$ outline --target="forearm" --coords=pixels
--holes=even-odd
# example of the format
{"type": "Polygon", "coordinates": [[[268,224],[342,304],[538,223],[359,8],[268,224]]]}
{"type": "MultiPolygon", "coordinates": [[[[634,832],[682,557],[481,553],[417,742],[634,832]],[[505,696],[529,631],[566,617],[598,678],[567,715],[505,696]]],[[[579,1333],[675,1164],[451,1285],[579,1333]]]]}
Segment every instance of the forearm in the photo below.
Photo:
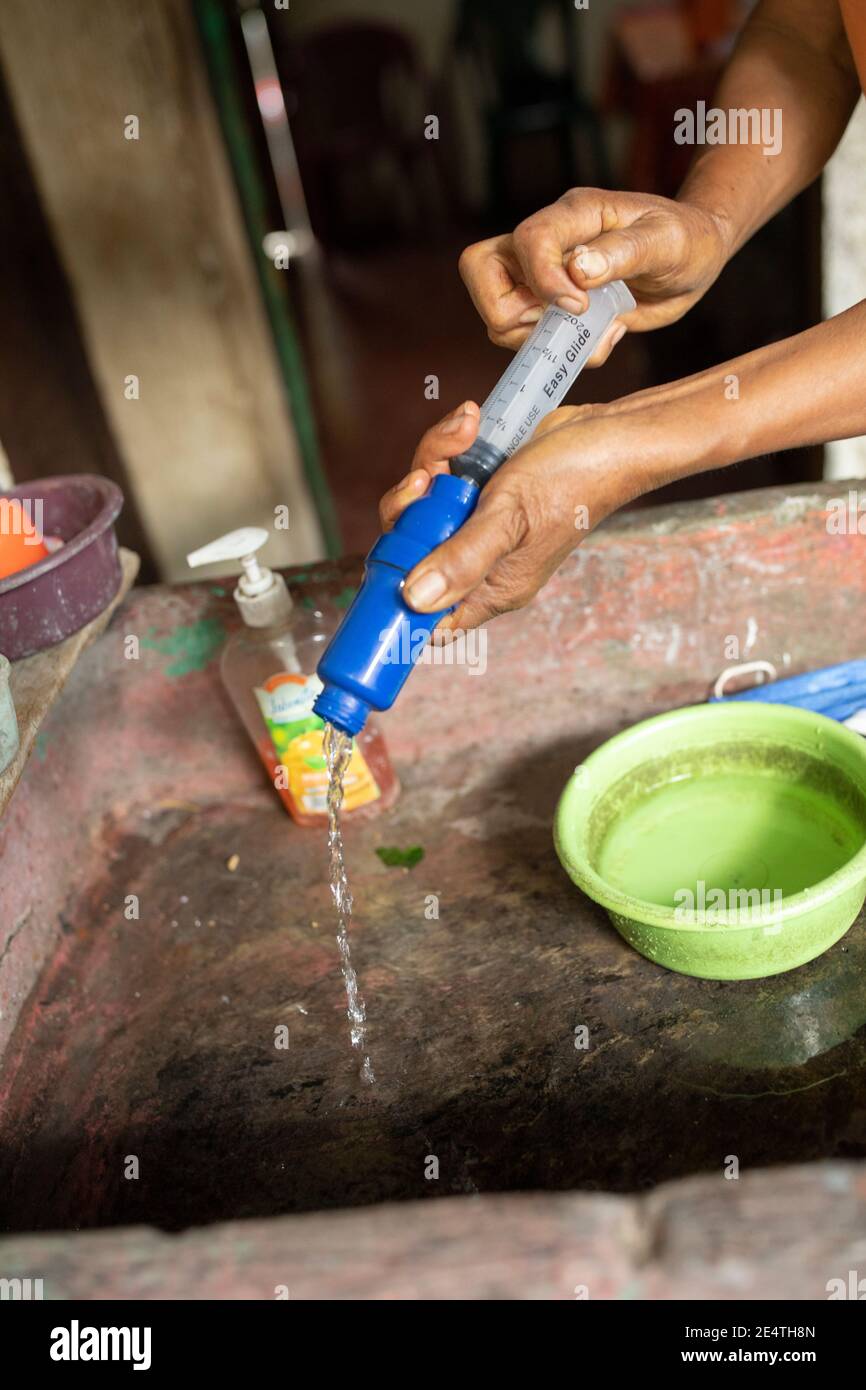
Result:
{"type": "Polygon", "coordinates": [[[591,407],[591,421],[614,426],[609,432],[624,493],[640,495],[673,480],[763,454],[866,433],[866,307],[865,301],[809,330],[680,381],[647,390],[605,405],[591,407]]]}
{"type": "Polygon", "coordinates": [[[747,24],[715,95],[714,106],[723,110],[781,111],[781,148],[777,154],[765,155],[761,144],[736,144],[705,146],[697,157],[677,198],[713,215],[720,227],[729,257],[775,213],[818,176],[841,138],[859,94],[859,85],[844,30],[837,0],[762,0],[747,24]]]}
{"type": "MultiPolygon", "coordinates": [[[[607,404],[559,408],[540,423],[532,438],[497,471],[482,492],[475,511],[450,538],[421,561],[405,580],[404,595],[411,608],[428,614],[460,605],[439,626],[445,628],[471,627],[529,602],[590,529],[627,502],[674,480],[764,453],[866,433],[866,301],[806,332],[685,379],[607,404]]],[[[415,472],[383,500],[383,523],[389,524],[477,436],[478,409],[464,406],[427,432],[414,459],[415,472]]]]}

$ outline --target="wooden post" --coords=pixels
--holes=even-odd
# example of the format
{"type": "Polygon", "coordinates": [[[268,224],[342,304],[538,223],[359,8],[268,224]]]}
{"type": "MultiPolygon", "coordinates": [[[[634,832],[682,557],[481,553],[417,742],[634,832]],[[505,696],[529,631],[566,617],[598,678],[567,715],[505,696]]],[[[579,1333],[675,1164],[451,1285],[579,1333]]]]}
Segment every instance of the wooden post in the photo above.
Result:
{"type": "Polygon", "coordinates": [[[301,563],[323,554],[320,526],[303,477],[297,444],[191,13],[184,0],[150,0],[146,6],[119,5],[113,0],[5,0],[0,59],[45,211],[75,302],[96,385],[164,578],[183,577],[186,551],[241,523],[263,525],[273,534],[264,556],[273,564],[301,563]],[[277,507],[288,508],[289,530],[273,529],[277,507]]]}

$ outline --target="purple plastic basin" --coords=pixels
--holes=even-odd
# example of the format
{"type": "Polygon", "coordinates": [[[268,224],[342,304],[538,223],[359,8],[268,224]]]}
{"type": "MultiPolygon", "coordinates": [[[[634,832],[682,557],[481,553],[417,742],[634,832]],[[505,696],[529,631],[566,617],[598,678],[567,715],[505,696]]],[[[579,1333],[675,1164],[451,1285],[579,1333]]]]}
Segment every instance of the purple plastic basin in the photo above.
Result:
{"type": "Polygon", "coordinates": [[[95,475],[69,475],[24,483],[0,494],[0,498],[15,498],[30,505],[31,516],[38,518],[37,503],[41,503],[43,536],[63,538],[64,544],[55,553],[0,581],[0,651],[13,661],[56,644],[95,618],[116,595],[122,578],[114,522],[124,503],[121,489],[109,479],[95,475]]]}

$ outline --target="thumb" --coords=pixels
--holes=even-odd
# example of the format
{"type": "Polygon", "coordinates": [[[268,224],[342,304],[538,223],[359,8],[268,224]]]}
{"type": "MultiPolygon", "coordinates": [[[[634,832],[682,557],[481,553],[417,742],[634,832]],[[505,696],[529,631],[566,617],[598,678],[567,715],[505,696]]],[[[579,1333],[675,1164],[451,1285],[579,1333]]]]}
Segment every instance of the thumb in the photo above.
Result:
{"type": "Polygon", "coordinates": [[[520,523],[512,507],[494,503],[484,508],[482,500],[477,511],[462,525],[457,534],[433,551],[410,574],[405,582],[404,596],[410,607],[419,612],[434,612],[451,607],[480,584],[498,561],[519,543],[520,523]]]}
{"type": "Polygon", "coordinates": [[[617,279],[632,279],[660,274],[670,270],[673,258],[672,251],[660,229],[635,223],[631,226],[602,233],[590,243],[575,248],[568,263],[568,273],[580,289],[590,289],[617,279]]]}

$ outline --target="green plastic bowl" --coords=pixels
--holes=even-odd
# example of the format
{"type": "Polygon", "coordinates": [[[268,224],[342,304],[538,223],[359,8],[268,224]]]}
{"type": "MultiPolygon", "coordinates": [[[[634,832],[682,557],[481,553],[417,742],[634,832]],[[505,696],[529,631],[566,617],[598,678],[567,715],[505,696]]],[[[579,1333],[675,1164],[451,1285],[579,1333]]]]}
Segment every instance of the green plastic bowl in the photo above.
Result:
{"type": "Polygon", "coordinates": [[[787,971],[815,958],[840,938],[856,919],[866,896],[866,740],[824,716],[794,707],[757,702],[732,702],[689,707],[647,720],[607,741],[578,767],[562,795],[556,812],[554,837],[558,856],[573,882],[606,909],[619,934],[645,957],[672,970],[706,979],[750,979],[787,971]]]}

